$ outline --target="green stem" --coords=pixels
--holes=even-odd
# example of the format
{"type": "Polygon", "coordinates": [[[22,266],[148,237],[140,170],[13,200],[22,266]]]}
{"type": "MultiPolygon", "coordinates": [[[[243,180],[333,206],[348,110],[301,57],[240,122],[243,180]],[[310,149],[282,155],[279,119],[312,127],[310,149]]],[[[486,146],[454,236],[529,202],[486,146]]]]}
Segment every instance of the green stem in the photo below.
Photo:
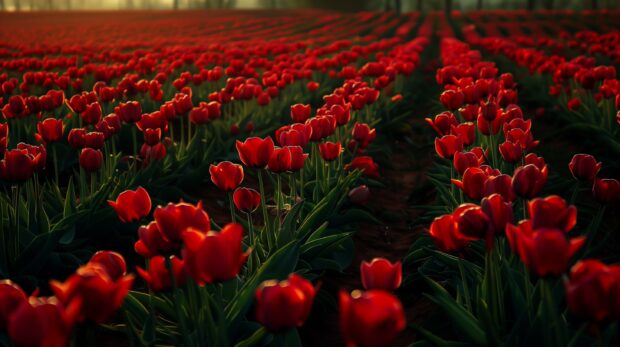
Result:
{"type": "Polygon", "coordinates": [[[236,223],[235,207],[233,198],[233,194],[232,192],[228,192],[227,195],[228,195],[229,205],[230,210],[231,218],[232,223],[236,223]]]}
{"type": "Polygon", "coordinates": [[[262,174],[262,170],[258,169],[259,188],[261,196],[261,207],[263,216],[263,220],[264,226],[266,231],[269,231],[269,222],[266,204],[266,197],[264,188],[264,184],[262,174]]]}
{"type": "Polygon", "coordinates": [[[184,341],[185,346],[192,346],[186,326],[184,316],[183,318],[181,303],[179,297],[180,290],[178,291],[176,280],[170,256],[166,256],[165,260],[167,269],[169,273],[171,284],[174,303],[175,308],[178,322],[182,337],[184,341]]]}
{"type": "Polygon", "coordinates": [[[277,193],[276,191],[277,197],[277,222],[278,230],[280,225],[281,221],[282,199],[283,200],[282,188],[281,179],[281,174],[277,174],[277,193]]]}

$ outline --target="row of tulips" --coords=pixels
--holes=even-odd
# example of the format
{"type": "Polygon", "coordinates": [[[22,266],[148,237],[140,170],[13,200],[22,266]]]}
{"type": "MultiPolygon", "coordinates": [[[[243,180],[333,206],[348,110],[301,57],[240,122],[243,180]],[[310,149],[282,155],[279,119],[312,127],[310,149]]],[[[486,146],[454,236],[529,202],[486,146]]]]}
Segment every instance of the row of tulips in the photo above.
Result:
{"type": "Polygon", "coordinates": [[[549,168],[544,159],[532,152],[538,145],[532,133],[532,119],[527,119],[518,103],[517,82],[510,73],[501,74],[494,63],[483,60],[481,53],[453,38],[444,38],[441,44],[441,60],[444,66],[437,70],[436,80],[444,89],[440,97],[441,104],[449,110],[427,120],[437,134],[435,148],[439,158],[430,176],[437,190],[438,198],[448,212],[436,218],[430,225],[428,238],[423,238],[414,244],[405,263],[418,264],[418,277],[425,280],[433,292],[429,297],[454,325],[454,331],[437,333],[422,325],[415,327],[422,336],[437,345],[451,345],[453,340],[481,345],[587,345],[596,342],[610,344],[616,324],[619,276],[615,266],[590,258],[574,263],[574,258],[591,256],[596,244],[610,235],[597,235],[606,205],[620,201],[620,184],[617,180],[598,178],[601,164],[588,154],[576,154],[568,166],[576,181],[574,187],[590,186],[593,197],[600,203],[599,211],[585,230],[577,230],[577,208],[573,205],[576,195],[568,202],[558,195],[539,196],[548,190],[549,168]],[[432,240],[436,250],[428,244],[432,240]]]}

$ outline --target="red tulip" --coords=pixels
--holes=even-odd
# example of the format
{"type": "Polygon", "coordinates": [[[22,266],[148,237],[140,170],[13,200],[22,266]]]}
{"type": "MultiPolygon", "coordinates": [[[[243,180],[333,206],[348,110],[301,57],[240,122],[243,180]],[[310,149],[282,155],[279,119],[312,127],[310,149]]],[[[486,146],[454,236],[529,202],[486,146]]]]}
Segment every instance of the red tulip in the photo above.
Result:
{"type": "Polygon", "coordinates": [[[363,261],[360,265],[361,281],[364,288],[368,290],[373,289],[380,289],[390,291],[397,289],[400,285],[402,280],[402,264],[400,261],[393,263],[386,259],[382,258],[375,258],[370,262],[363,261]]]}
{"type": "Polygon", "coordinates": [[[585,240],[585,237],[576,237],[568,240],[564,231],[557,229],[544,228],[540,229],[533,229],[530,221],[521,221],[518,226],[508,224],[506,228],[506,232],[509,243],[512,250],[519,255],[522,261],[530,271],[541,277],[549,275],[558,276],[562,274],[566,269],[571,259],[574,255],[582,246],[585,240]]]}
{"type": "Polygon", "coordinates": [[[603,204],[610,204],[615,202],[620,201],[620,181],[613,179],[599,179],[597,178],[594,182],[593,188],[592,190],[594,198],[599,202],[603,204]]]}
{"type": "Polygon", "coordinates": [[[245,213],[251,213],[255,211],[258,207],[260,205],[261,199],[260,193],[253,189],[242,187],[238,187],[235,191],[233,195],[233,200],[236,208],[245,213]]]}
{"type": "Polygon", "coordinates": [[[85,128],[74,128],[72,129],[71,129],[68,135],[68,141],[71,146],[76,149],[81,149],[85,147],[86,146],[85,141],[85,137],[87,132],[85,128]]]}
{"type": "Polygon", "coordinates": [[[453,213],[454,221],[458,228],[459,233],[470,240],[484,239],[488,236],[492,226],[490,222],[489,218],[480,206],[469,203],[460,205],[453,213]]]}
{"type": "Polygon", "coordinates": [[[68,345],[72,330],[79,312],[79,302],[72,303],[68,306],[59,303],[57,299],[53,297],[47,298],[36,298],[32,297],[27,300],[21,301],[8,320],[7,332],[12,344],[18,347],[64,347],[68,345]]]}
{"type": "Polygon", "coordinates": [[[527,164],[527,165],[517,168],[513,174],[512,185],[515,193],[522,198],[533,198],[539,194],[546,182],[548,173],[546,164],[542,170],[532,164],[527,164]]]}
{"type": "Polygon", "coordinates": [[[371,290],[366,292],[357,291],[353,291],[350,295],[342,290],[340,293],[340,322],[341,330],[347,346],[382,347],[392,346],[399,333],[405,329],[406,325],[406,317],[402,306],[397,297],[388,292],[380,290],[371,290]]]}
{"type": "Polygon", "coordinates": [[[45,146],[41,145],[37,146],[24,143],[17,143],[17,149],[22,151],[28,155],[32,161],[33,171],[40,171],[44,169],[46,164],[47,156],[47,151],[45,146]]]}
{"type": "Polygon", "coordinates": [[[580,317],[588,320],[597,322],[607,318],[614,320],[618,318],[617,304],[618,290],[620,282],[620,266],[616,265],[608,266],[600,261],[593,259],[586,259],[577,263],[571,268],[569,280],[565,283],[566,291],[567,305],[572,312],[580,317]]]}
{"type": "Polygon", "coordinates": [[[288,146],[280,148],[275,148],[269,160],[267,168],[274,173],[291,172],[297,171],[303,168],[305,160],[308,156],[308,154],[303,153],[303,149],[298,146],[288,146]]]}
{"type": "Polygon", "coordinates": [[[309,81],[306,86],[309,92],[310,91],[316,91],[320,86],[320,84],[314,81],[309,81]]]}
{"type": "Polygon", "coordinates": [[[425,118],[426,123],[433,127],[433,129],[437,132],[438,136],[442,136],[450,134],[452,126],[457,126],[459,123],[455,116],[450,112],[444,112],[435,116],[434,120],[429,118],[425,118]]]}
{"type": "Polygon", "coordinates": [[[512,204],[508,202],[499,194],[493,194],[482,199],[481,208],[489,219],[490,223],[491,231],[496,234],[504,234],[507,223],[512,223],[513,217],[512,204]]]}
{"type": "Polygon", "coordinates": [[[463,147],[462,139],[454,135],[445,135],[440,138],[435,138],[435,149],[437,154],[442,158],[448,159],[452,159],[455,153],[461,151],[463,147]]]}
{"type": "Polygon", "coordinates": [[[514,201],[516,197],[512,187],[512,177],[505,174],[495,176],[491,176],[485,181],[484,186],[484,195],[489,196],[495,193],[499,194],[508,202],[514,201]]]}
{"type": "Polygon", "coordinates": [[[581,106],[581,100],[578,98],[573,98],[569,100],[568,101],[567,106],[569,110],[574,111],[578,110],[581,106]]]}
{"type": "Polygon", "coordinates": [[[478,167],[470,167],[465,170],[462,180],[451,179],[452,183],[462,190],[469,198],[473,200],[477,200],[481,199],[484,195],[485,191],[484,186],[488,178],[488,174],[482,169],[478,167]]]}
{"type": "Polygon", "coordinates": [[[430,227],[429,234],[438,249],[445,252],[451,252],[458,251],[465,247],[470,240],[460,233],[458,226],[453,215],[449,214],[435,218],[430,227]]]}
{"type": "Polygon", "coordinates": [[[95,149],[102,149],[104,146],[105,137],[103,133],[96,131],[92,131],[94,132],[89,132],[84,135],[84,147],[87,147],[95,149]]]}
{"type": "Polygon", "coordinates": [[[305,104],[295,104],[290,107],[290,115],[292,120],[297,123],[305,122],[310,116],[311,112],[311,107],[309,104],[303,105],[305,104]]]}
{"type": "Polygon", "coordinates": [[[188,228],[183,234],[183,239],[185,246],[183,250],[183,257],[188,274],[200,285],[207,283],[221,282],[229,280],[237,276],[242,266],[249,256],[250,250],[244,253],[242,251],[243,227],[239,224],[228,224],[219,232],[217,232],[200,229],[188,228]]]}
{"type": "Polygon", "coordinates": [[[181,240],[186,229],[191,228],[208,232],[211,225],[209,216],[202,208],[202,201],[199,201],[197,205],[193,205],[188,203],[182,202],[175,204],[170,203],[164,207],[159,206],[155,210],[153,215],[159,229],[166,240],[172,242],[176,242],[181,240]]]}
{"type": "Polygon", "coordinates": [[[502,157],[507,163],[515,163],[521,160],[523,151],[522,147],[512,142],[507,141],[499,145],[499,150],[502,157]]]}
{"type": "Polygon", "coordinates": [[[352,135],[354,140],[358,142],[361,148],[366,148],[376,137],[376,129],[371,129],[368,124],[362,123],[356,123],[352,131],[352,135]]]}
{"type": "Polygon", "coordinates": [[[569,164],[569,168],[574,178],[581,181],[585,181],[589,182],[593,181],[596,177],[601,168],[602,164],[599,162],[597,163],[595,158],[588,154],[575,154],[569,164]]]}
{"type": "Polygon", "coordinates": [[[305,147],[310,140],[312,133],[312,127],[306,124],[302,123],[294,123],[296,124],[288,125],[284,126],[276,130],[275,137],[278,143],[282,146],[296,146],[305,147]]]}
{"type": "Polygon", "coordinates": [[[190,111],[189,116],[190,122],[194,123],[195,124],[207,124],[210,119],[208,109],[205,107],[195,107],[190,111]]]}
{"type": "Polygon", "coordinates": [[[93,172],[97,171],[101,168],[103,161],[103,153],[99,150],[94,149],[90,148],[83,148],[80,154],[79,161],[81,167],[87,172],[93,172]]]}
{"type": "Polygon", "coordinates": [[[236,141],[236,147],[240,158],[244,165],[255,168],[264,168],[268,163],[274,151],[274,144],[271,137],[267,137],[263,139],[256,137],[251,137],[242,142],[240,141],[236,141]]]}
{"type": "Polygon", "coordinates": [[[102,114],[102,110],[101,106],[98,102],[94,102],[87,105],[86,106],[83,112],[80,113],[80,116],[85,124],[89,125],[92,124],[97,124],[101,120],[102,114]]]}
{"type": "Polygon", "coordinates": [[[31,178],[34,173],[34,165],[33,160],[26,150],[14,149],[6,152],[4,159],[0,161],[0,173],[3,179],[14,182],[22,182],[31,178]]]}
{"type": "Polygon", "coordinates": [[[455,152],[453,162],[454,167],[459,174],[463,175],[466,170],[470,167],[479,167],[484,161],[484,156],[478,156],[478,154],[473,151],[468,152],[455,152]]]}
{"type": "Polygon", "coordinates": [[[255,306],[256,318],[269,332],[274,332],[302,326],[309,316],[312,306],[316,291],[311,282],[296,274],[291,274],[286,281],[279,281],[271,280],[263,282],[256,290],[255,294],[256,304],[255,306]]]}
{"type": "Polygon", "coordinates": [[[475,141],[475,133],[476,127],[474,123],[470,122],[465,122],[451,128],[451,134],[459,137],[464,146],[472,145],[475,141]]]}
{"type": "Polygon", "coordinates": [[[482,116],[486,121],[490,122],[494,121],[497,117],[498,113],[500,110],[499,106],[493,101],[489,101],[481,104],[479,108],[478,113],[479,117],[482,116]]]}
{"type": "Polygon", "coordinates": [[[9,280],[0,280],[0,330],[6,330],[8,320],[12,313],[19,307],[21,303],[27,301],[27,296],[19,286],[9,280]]]}
{"type": "Polygon", "coordinates": [[[144,160],[145,166],[152,162],[165,158],[167,152],[166,145],[160,142],[152,146],[144,143],[140,150],[140,155],[144,160]]]}
{"type": "Polygon", "coordinates": [[[156,256],[157,255],[164,255],[172,252],[178,248],[178,244],[166,240],[160,231],[156,221],[152,221],[147,225],[139,226],[138,232],[139,240],[134,245],[134,250],[140,255],[147,258],[156,256]]]}
{"type": "MultiPolygon", "coordinates": [[[[94,262],[92,261],[81,267],[63,283],[56,281],[50,281],[50,287],[58,299],[66,305],[76,302],[81,303],[80,310],[81,319],[87,319],[100,324],[105,322],[111,318],[120,307],[124,299],[132,285],[134,279],[132,275],[126,275],[124,260],[119,264],[114,263],[94,262]]],[[[111,260],[122,259],[119,254],[111,260]]]]}
{"type": "Polygon", "coordinates": [[[577,210],[575,206],[569,205],[559,196],[554,195],[544,198],[540,198],[534,199],[528,202],[528,209],[531,222],[532,228],[536,229],[543,228],[552,228],[561,230],[568,233],[576,224],[577,214],[577,210]]]}
{"type": "Polygon", "coordinates": [[[127,223],[138,220],[149,215],[151,208],[151,200],[147,191],[144,188],[140,187],[135,191],[127,190],[119,194],[115,202],[108,199],[108,204],[116,211],[117,215],[122,222],[127,223]]]}
{"type": "Polygon", "coordinates": [[[316,142],[320,141],[324,138],[333,134],[335,131],[337,125],[337,121],[335,117],[331,115],[325,115],[323,116],[319,116],[309,119],[305,123],[306,125],[312,128],[310,139],[311,141],[316,142]]]}
{"type": "Polygon", "coordinates": [[[118,111],[115,112],[120,118],[123,122],[129,123],[133,123],[137,122],[141,119],[142,113],[142,109],[140,103],[137,101],[130,101],[125,103],[120,103],[118,106],[118,111]]]}
{"type": "Polygon", "coordinates": [[[370,196],[370,189],[365,185],[361,185],[359,186],[354,188],[349,191],[348,196],[349,200],[354,204],[361,205],[365,205],[368,203],[370,196]]]}
{"type": "MultiPolygon", "coordinates": [[[[169,270],[164,256],[158,255],[150,259],[148,270],[145,270],[140,267],[136,267],[137,272],[154,292],[159,292],[169,290],[173,287],[169,270]]],[[[173,256],[170,260],[171,265],[177,287],[184,285],[186,281],[186,275],[184,267],[184,261],[178,258],[173,256]]]]}
{"type": "Polygon", "coordinates": [[[64,127],[62,119],[47,118],[41,122],[37,122],[37,137],[38,137],[47,143],[57,142],[62,138],[64,127]]]}
{"type": "Polygon", "coordinates": [[[157,145],[160,141],[161,139],[162,133],[160,128],[148,128],[143,130],[143,133],[145,144],[149,146],[153,146],[157,145]]]}
{"type": "Polygon", "coordinates": [[[372,157],[366,156],[358,156],[353,159],[350,163],[345,165],[344,168],[347,171],[355,170],[357,169],[361,170],[364,175],[373,178],[379,178],[379,168],[377,164],[373,161],[372,157]]]}
{"type": "Polygon", "coordinates": [[[329,162],[336,160],[340,155],[342,151],[342,146],[340,142],[327,142],[319,144],[319,148],[320,154],[324,161],[329,162]]]}
{"type": "Polygon", "coordinates": [[[463,105],[465,99],[465,95],[461,91],[453,90],[445,90],[440,96],[440,101],[444,107],[452,111],[457,110],[463,105]]]}
{"type": "Polygon", "coordinates": [[[224,161],[219,163],[218,165],[211,165],[209,169],[211,176],[211,181],[220,189],[226,191],[231,191],[237,188],[242,182],[244,178],[244,172],[242,166],[228,161],[224,161]]]}

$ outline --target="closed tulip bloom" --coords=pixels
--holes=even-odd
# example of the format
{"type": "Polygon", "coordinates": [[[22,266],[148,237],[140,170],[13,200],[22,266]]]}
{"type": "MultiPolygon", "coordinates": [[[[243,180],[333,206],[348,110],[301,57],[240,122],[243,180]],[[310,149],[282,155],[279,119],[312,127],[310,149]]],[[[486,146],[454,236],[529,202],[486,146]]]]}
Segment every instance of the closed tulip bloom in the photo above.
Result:
{"type": "Polygon", "coordinates": [[[44,169],[46,164],[47,156],[47,151],[45,146],[41,145],[37,146],[24,143],[17,143],[17,149],[22,151],[27,154],[32,161],[32,164],[34,171],[40,171],[44,169]]]}
{"type": "Polygon", "coordinates": [[[439,138],[435,138],[435,149],[437,154],[442,158],[448,159],[452,159],[455,153],[461,151],[463,148],[463,144],[462,140],[458,136],[452,135],[446,135],[439,138]]]}
{"type": "Polygon", "coordinates": [[[12,182],[22,182],[31,178],[34,173],[34,167],[33,160],[26,150],[13,149],[6,152],[4,158],[0,162],[0,173],[3,179],[12,182]]]}
{"type": "Polygon", "coordinates": [[[195,107],[190,111],[189,116],[190,122],[194,123],[195,124],[206,124],[210,121],[209,113],[208,109],[205,107],[195,107]]]}
{"type": "Polygon", "coordinates": [[[359,186],[354,188],[349,191],[348,196],[349,200],[354,204],[359,205],[366,205],[368,202],[370,198],[370,189],[365,185],[361,185],[359,186]]]}
{"type": "Polygon", "coordinates": [[[47,143],[57,142],[62,138],[64,127],[62,119],[47,118],[41,122],[38,122],[37,125],[38,137],[47,143]]]}
{"type": "Polygon", "coordinates": [[[309,143],[312,133],[312,127],[306,124],[302,123],[297,123],[290,125],[286,125],[276,130],[275,137],[278,143],[282,146],[296,146],[305,147],[309,143]]]}
{"type": "MultiPolygon", "coordinates": [[[[159,255],[154,257],[150,260],[148,270],[146,270],[140,267],[135,267],[138,274],[147,284],[149,288],[155,292],[167,291],[173,288],[169,270],[166,264],[166,260],[164,256],[159,255]]],[[[184,266],[184,261],[176,257],[172,256],[170,259],[172,269],[175,280],[176,287],[179,287],[185,284],[186,280],[186,274],[184,266]]]]}
{"type": "Polygon", "coordinates": [[[478,200],[482,198],[485,194],[485,184],[488,178],[488,174],[482,169],[478,167],[470,167],[465,170],[462,180],[451,179],[452,183],[464,192],[470,199],[474,200],[478,200]]]}
{"type": "Polygon", "coordinates": [[[161,160],[166,156],[167,152],[166,145],[160,142],[152,146],[147,144],[143,144],[140,150],[140,157],[144,159],[145,166],[154,161],[161,160]]]}
{"type": "Polygon", "coordinates": [[[512,142],[506,141],[499,145],[499,150],[502,157],[507,163],[515,163],[521,160],[522,156],[523,150],[521,146],[512,142]]]}
{"type": "Polygon", "coordinates": [[[116,201],[108,200],[108,204],[116,211],[117,215],[122,222],[127,223],[138,220],[149,215],[151,208],[151,200],[147,191],[144,188],[140,187],[134,191],[127,190],[119,194],[116,201]]]}
{"type": "Polygon", "coordinates": [[[426,123],[428,124],[437,132],[438,136],[442,136],[447,135],[451,133],[452,126],[457,126],[459,123],[455,116],[450,112],[444,112],[436,115],[434,119],[429,118],[425,118],[426,123]]]}
{"type": "Polygon", "coordinates": [[[160,141],[161,139],[162,133],[160,128],[148,128],[143,130],[143,133],[145,144],[149,146],[153,146],[157,145],[160,141]]]}
{"type": "Polygon", "coordinates": [[[285,148],[289,151],[291,156],[291,160],[289,168],[287,171],[291,172],[295,172],[301,170],[305,166],[305,161],[309,155],[303,152],[303,149],[299,146],[288,146],[283,148],[285,148]]]}
{"type": "Polygon", "coordinates": [[[32,297],[28,299],[21,301],[9,319],[7,326],[7,333],[10,340],[15,347],[64,347],[68,345],[72,330],[76,322],[79,308],[79,303],[73,303],[68,306],[63,305],[55,297],[45,298],[38,298],[32,297]]]}
{"type": "Polygon", "coordinates": [[[188,203],[182,202],[175,204],[170,203],[164,207],[160,206],[155,209],[153,216],[157,224],[160,231],[166,240],[172,242],[177,242],[181,240],[182,236],[186,229],[191,228],[205,232],[209,231],[211,225],[209,215],[202,209],[202,200],[196,206],[188,203]]]}
{"type": "Polygon", "coordinates": [[[336,121],[337,125],[341,126],[346,124],[350,121],[351,117],[350,107],[346,105],[332,105],[330,108],[329,113],[333,114],[336,119],[336,121]]]}
{"type": "Polygon", "coordinates": [[[574,111],[578,110],[581,106],[581,100],[578,98],[573,98],[569,100],[568,99],[567,105],[568,109],[572,111],[574,111]]]}
{"type": "Polygon", "coordinates": [[[89,263],[77,269],[75,273],[68,278],[65,282],[51,281],[49,286],[56,296],[64,305],[69,305],[73,302],[81,302],[80,311],[80,315],[81,319],[86,319],[99,324],[103,323],[109,320],[121,306],[133,283],[134,279],[132,275],[128,275],[124,272],[119,274],[112,271],[102,263],[97,262],[89,263]]]}
{"type": "Polygon", "coordinates": [[[8,320],[11,315],[19,306],[23,302],[27,302],[27,296],[19,286],[9,280],[0,280],[0,330],[6,330],[8,320]]]}
{"type": "Polygon", "coordinates": [[[506,225],[513,222],[513,217],[512,204],[508,202],[499,194],[493,194],[482,199],[481,206],[482,210],[489,219],[491,230],[494,234],[503,234],[505,231],[506,225]]]}
{"type": "Polygon", "coordinates": [[[533,230],[530,220],[520,222],[518,226],[508,224],[506,228],[506,233],[511,249],[518,254],[521,260],[531,272],[535,273],[538,277],[553,276],[559,276],[565,272],[571,259],[574,255],[584,244],[585,237],[576,237],[568,240],[564,231],[557,229],[544,228],[533,230]]]}
{"type": "Polygon", "coordinates": [[[140,103],[137,101],[130,101],[128,102],[119,104],[118,109],[116,113],[124,123],[134,123],[140,121],[142,114],[142,109],[140,103]]]}
{"type": "Polygon", "coordinates": [[[577,210],[575,206],[567,204],[565,200],[556,195],[552,195],[545,198],[537,198],[528,202],[528,210],[532,226],[534,229],[545,228],[552,228],[561,230],[568,233],[576,225],[577,215],[577,210]]]}
{"type": "Polygon", "coordinates": [[[216,165],[211,165],[209,169],[211,177],[211,181],[220,189],[224,191],[231,191],[237,188],[242,182],[244,178],[244,172],[242,166],[228,161],[224,161],[216,165]]]}
{"type": "Polygon", "coordinates": [[[327,142],[319,144],[319,148],[320,154],[324,161],[329,162],[336,160],[340,155],[342,151],[342,146],[340,142],[327,142]]]}
{"type": "Polygon", "coordinates": [[[440,101],[443,105],[443,106],[452,111],[457,110],[463,105],[465,99],[465,95],[461,91],[451,90],[445,90],[440,96],[440,101]]]}
{"type": "Polygon", "coordinates": [[[237,209],[245,213],[251,213],[255,211],[260,205],[261,199],[260,193],[253,189],[242,187],[238,187],[235,191],[233,195],[233,201],[237,209]]]}
{"type": "Polygon", "coordinates": [[[460,123],[458,126],[452,126],[451,133],[453,135],[455,135],[460,138],[464,146],[472,145],[475,141],[475,133],[476,127],[474,123],[470,122],[460,123]]]}
{"type": "Polygon", "coordinates": [[[242,249],[243,229],[241,225],[232,223],[227,225],[219,232],[188,228],[183,234],[183,239],[185,247],[183,250],[183,257],[188,274],[199,284],[222,282],[235,278],[238,274],[242,266],[246,261],[251,250],[244,253],[242,249]]]}
{"type": "Polygon", "coordinates": [[[448,214],[435,218],[429,229],[429,234],[437,248],[444,252],[452,252],[459,251],[465,247],[469,243],[470,239],[461,234],[456,223],[455,218],[452,214],[448,214]]]}
{"type": "Polygon", "coordinates": [[[489,122],[493,121],[497,118],[499,107],[494,101],[491,101],[487,102],[483,102],[480,106],[478,111],[478,115],[483,117],[483,118],[489,122]]]}
{"type": "Polygon", "coordinates": [[[618,285],[620,282],[620,266],[616,265],[608,266],[599,260],[591,259],[588,259],[577,262],[571,269],[569,279],[565,284],[567,303],[568,308],[576,315],[584,319],[595,322],[601,321],[607,318],[617,319],[614,302],[617,302],[618,292],[618,285]]]}
{"type": "Polygon", "coordinates": [[[139,226],[138,233],[139,240],[134,245],[134,250],[140,255],[146,258],[153,257],[157,255],[164,255],[172,252],[179,248],[179,244],[166,240],[162,233],[160,231],[156,222],[152,221],[147,225],[139,226]]]}
{"type": "Polygon", "coordinates": [[[243,142],[239,141],[236,142],[236,147],[240,158],[244,165],[254,168],[264,168],[268,163],[274,150],[274,144],[271,137],[267,137],[263,139],[256,137],[250,137],[243,142]]]}
{"type": "Polygon", "coordinates": [[[472,240],[481,239],[485,239],[488,235],[492,227],[489,218],[480,206],[469,203],[460,205],[453,213],[454,220],[457,225],[460,234],[472,240]]]}
{"type": "Polygon", "coordinates": [[[87,147],[95,149],[101,149],[104,147],[105,137],[103,133],[98,131],[92,131],[94,132],[89,132],[84,135],[84,147],[87,147]]]}
{"type": "Polygon", "coordinates": [[[291,274],[287,280],[278,282],[274,280],[265,281],[256,289],[255,296],[256,301],[255,310],[256,319],[270,332],[275,332],[302,326],[307,319],[311,311],[316,291],[311,282],[296,274],[291,274]]]}
{"type": "Polygon", "coordinates": [[[575,179],[582,181],[590,182],[594,180],[601,168],[602,164],[599,162],[597,163],[595,158],[588,154],[575,154],[569,164],[570,171],[575,179]]]}
{"type": "Polygon", "coordinates": [[[364,175],[373,178],[378,178],[379,176],[378,166],[371,157],[367,156],[358,156],[353,159],[350,163],[344,166],[345,171],[349,171],[358,169],[361,170],[364,175]]]}
{"type": "Polygon", "coordinates": [[[380,289],[390,291],[397,289],[400,285],[402,280],[402,264],[400,261],[393,263],[384,258],[375,258],[370,262],[363,261],[360,265],[361,281],[364,288],[368,290],[373,289],[380,289]]]}
{"type": "Polygon", "coordinates": [[[599,179],[597,178],[594,182],[593,188],[592,190],[594,198],[599,202],[603,204],[609,204],[620,201],[620,181],[613,179],[599,179]]]}
{"type": "Polygon", "coordinates": [[[310,116],[311,112],[311,106],[308,104],[295,104],[290,107],[290,115],[292,120],[297,123],[305,122],[310,116]]]}
{"type": "Polygon", "coordinates": [[[516,196],[513,190],[512,185],[512,178],[510,175],[503,174],[495,176],[491,176],[485,181],[484,186],[484,195],[489,196],[496,193],[501,195],[507,202],[511,202],[515,200],[516,196]]]}
{"type": "Polygon", "coordinates": [[[116,252],[112,251],[103,250],[101,251],[97,251],[91,258],[87,264],[96,264],[102,267],[111,279],[115,280],[119,279],[126,274],[127,270],[126,262],[122,255],[116,252]]]}
{"type": "Polygon", "coordinates": [[[363,292],[355,290],[350,294],[342,290],[339,295],[340,317],[340,322],[341,330],[347,346],[354,347],[383,347],[392,346],[399,333],[405,329],[406,325],[406,317],[401,303],[397,297],[390,293],[382,290],[371,290],[363,292]]]}
{"type": "Polygon", "coordinates": [[[80,154],[79,161],[81,167],[87,172],[94,172],[98,171],[101,167],[103,162],[103,153],[99,150],[94,149],[90,148],[83,148],[80,154]]]}
{"type": "Polygon", "coordinates": [[[87,105],[83,112],[80,115],[80,116],[85,124],[96,124],[101,120],[102,114],[102,110],[101,106],[98,102],[94,102],[92,103],[87,105]]]}
{"type": "Polygon", "coordinates": [[[356,123],[352,131],[352,135],[354,140],[361,144],[360,146],[365,149],[376,137],[376,129],[371,129],[368,124],[362,123],[356,123]]]}
{"type": "Polygon", "coordinates": [[[532,164],[527,164],[527,165],[517,168],[513,175],[512,184],[514,192],[519,196],[523,198],[533,198],[540,193],[547,180],[548,170],[546,164],[542,170],[532,164]]]}
{"type": "Polygon", "coordinates": [[[463,175],[466,170],[471,167],[479,167],[484,161],[484,157],[477,154],[473,151],[467,152],[459,152],[454,153],[453,163],[454,167],[459,174],[463,175]]]}

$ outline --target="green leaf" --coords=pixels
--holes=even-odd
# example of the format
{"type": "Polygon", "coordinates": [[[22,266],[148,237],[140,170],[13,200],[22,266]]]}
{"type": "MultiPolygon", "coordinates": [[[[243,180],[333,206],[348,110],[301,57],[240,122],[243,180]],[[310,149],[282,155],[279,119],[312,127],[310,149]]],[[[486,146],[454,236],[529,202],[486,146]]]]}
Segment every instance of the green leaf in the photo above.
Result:
{"type": "Polygon", "coordinates": [[[315,258],[330,251],[351,237],[351,233],[343,233],[324,237],[305,243],[301,248],[301,254],[304,259],[310,259],[315,258]]]}
{"type": "Polygon", "coordinates": [[[251,336],[244,340],[236,344],[235,347],[249,347],[258,345],[258,343],[262,340],[266,333],[266,329],[263,327],[261,327],[255,331],[251,336]]]}

